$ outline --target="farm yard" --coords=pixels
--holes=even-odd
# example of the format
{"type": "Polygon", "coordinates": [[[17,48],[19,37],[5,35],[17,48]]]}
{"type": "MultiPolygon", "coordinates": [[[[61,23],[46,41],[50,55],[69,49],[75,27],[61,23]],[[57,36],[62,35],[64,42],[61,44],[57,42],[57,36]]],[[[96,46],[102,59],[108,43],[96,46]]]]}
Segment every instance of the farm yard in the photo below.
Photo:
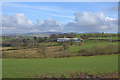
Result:
{"type": "MultiPolygon", "coordinates": [[[[62,35],[53,34],[49,36],[51,37],[42,37],[44,38],[38,37],[26,37],[28,38],[20,37],[7,37],[2,38],[3,40],[2,46],[3,44],[2,51],[2,73],[3,78],[46,78],[44,77],[51,78],[88,78],[91,74],[93,77],[108,78],[117,78],[118,76],[118,41],[113,42],[113,41],[102,40],[102,41],[97,38],[95,39],[97,40],[89,40],[89,39],[99,35],[97,34],[88,34],[90,35],[83,34],[79,36],[79,37],[83,40],[79,42],[69,41],[58,42],[54,39],[56,39],[62,35]]],[[[68,33],[67,36],[71,37],[75,37],[79,35],[78,34],[70,36],[68,33]]],[[[117,34],[114,34],[112,38],[113,39],[117,37],[117,34]]],[[[101,34],[99,34],[100,38],[101,34]]],[[[64,35],[63,34],[62,37],[64,37],[64,35]]],[[[107,38],[105,39],[109,39],[109,37],[107,38]]],[[[103,33],[102,36],[104,36],[103,33]]]]}

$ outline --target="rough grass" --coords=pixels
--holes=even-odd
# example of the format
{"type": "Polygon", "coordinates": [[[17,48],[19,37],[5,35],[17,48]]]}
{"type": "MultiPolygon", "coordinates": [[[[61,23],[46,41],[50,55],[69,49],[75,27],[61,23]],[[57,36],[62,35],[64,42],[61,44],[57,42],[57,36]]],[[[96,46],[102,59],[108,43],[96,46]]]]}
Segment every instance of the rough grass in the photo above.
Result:
{"type": "MultiPolygon", "coordinates": [[[[39,48],[25,49],[14,49],[16,50],[9,48],[11,47],[6,47],[2,48],[2,57],[5,58],[42,58],[45,56],[41,53],[42,52],[38,50],[41,50],[39,48]]],[[[53,58],[68,57],[72,56],[75,54],[71,54],[73,53],[67,50],[60,50],[60,47],[62,46],[49,46],[51,47],[47,47],[45,52],[47,53],[45,53],[46,55],[45,54],[46,58],[53,58]]]]}
{"type": "MultiPolygon", "coordinates": [[[[116,45],[117,47],[118,43],[116,42],[112,43],[103,41],[91,41],[87,40],[89,41],[85,41],[81,43],[82,45],[83,46],[79,46],[79,43],[75,43],[71,46],[70,44],[69,46],[67,50],[68,51],[64,51],[62,47],[63,46],[58,46],[57,45],[58,43],[56,42],[42,43],[40,44],[47,45],[47,48],[46,51],[46,57],[52,57],[56,58],[61,57],[67,57],[79,55],[77,54],[80,50],[85,49],[83,50],[87,49],[91,49],[91,51],[93,47],[96,46],[99,48],[100,47],[104,47],[103,48],[110,45],[111,44],[116,45]],[[52,45],[55,45],[57,46],[55,46],[53,46],[52,45]],[[48,46],[49,45],[51,45],[52,46],[50,46],[48,46]]],[[[20,49],[13,49],[10,47],[2,47],[3,58],[40,58],[44,56],[42,54],[37,51],[40,50],[36,48],[20,49]]],[[[101,51],[99,49],[97,50],[101,51]]],[[[115,46],[110,46],[113,47],[115,46]]],[[[109,51],[110,53],[110,50],[109,51]]]]}
{"type": "Polygon", "coordinates": [[[118,70],[118,56],[117,54],[115,55],[108,55],[100,56],[84,57],[79,57],[63,58],[55,58],[39,59],[3,59],[2,62],[2,67],[3,73],[2,71],[3,78],[23,78],[32,77],[38,75],[38,76],[42,75],[47,76],[56,76],[51,74],[57,74],[57,73],[65,75],[65,77],[68,77],[68,74],[71,73],[78,72],[82,72],[90,74],[104,74],[113,72],[117,72],[118,70]]]}

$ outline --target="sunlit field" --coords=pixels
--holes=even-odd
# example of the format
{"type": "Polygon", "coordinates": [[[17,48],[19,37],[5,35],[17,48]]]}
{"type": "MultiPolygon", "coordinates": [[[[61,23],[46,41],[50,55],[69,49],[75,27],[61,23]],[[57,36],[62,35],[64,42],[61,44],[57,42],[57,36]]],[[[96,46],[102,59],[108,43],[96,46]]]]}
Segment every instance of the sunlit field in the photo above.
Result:
{"type": "Polygon", "coordinates": [[[117,72],[118,70],[118,55],[106,55],[102,56],[98,56],[84,57],[79,57],[63,58],[55,58],[39,59],[3,59],[2,63],[3,69],[3,78],[22,78],[39,77],[43,76],[54,77],[61,77],[57,74],[64,75],[66,77],[71,77],[70,74],[77,72],[81,72],[94,75],[96,74],[101,75],[103,74],[117,72]]]}

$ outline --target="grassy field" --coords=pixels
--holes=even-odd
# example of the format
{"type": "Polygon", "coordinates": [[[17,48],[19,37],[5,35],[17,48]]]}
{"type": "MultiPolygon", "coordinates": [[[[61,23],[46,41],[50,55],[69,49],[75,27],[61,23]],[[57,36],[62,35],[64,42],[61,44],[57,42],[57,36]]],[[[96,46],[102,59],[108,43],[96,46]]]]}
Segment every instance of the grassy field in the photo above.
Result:
{"type": "Polygon", "coordinates": [[[109,45],[112,44],[118,45],[118,43],[116,42],[112,43],[110,42],[100,41],[96,42],[92,41],[85,41],[87,42],[83,42],[81,43],[82,47],[81,45],[80,47],[78,42],[76,46],[71,46],[70,45],[69,50],[73,52],[77,52],[82,49],[85,48],[92,48],[94,46],[104,46],[104,47],[109,45]]]}
{"type": "Polygon", "coordinates": [[[118,40],[118,37],[93,37],[91,38],[88,39],[107,39],[118,40]]]}
{"type": "Polygon", "coordinates": [[[118,55],[105,55],[103,56],[99,56],[83,57],[79,57],[63,58],[55,58],[39,59],[3,59],[2,62],[3,78],[25,78],[32,77],[38,75],[46,75],[51,76],[51,74],[55,74],[58,73],[63,74],[67,77],[69,76],[66,76],[70,73],[77,72],[82,72],[90,74],[102,74],[106,73],[117,72],[118,70],[118,55]]]}

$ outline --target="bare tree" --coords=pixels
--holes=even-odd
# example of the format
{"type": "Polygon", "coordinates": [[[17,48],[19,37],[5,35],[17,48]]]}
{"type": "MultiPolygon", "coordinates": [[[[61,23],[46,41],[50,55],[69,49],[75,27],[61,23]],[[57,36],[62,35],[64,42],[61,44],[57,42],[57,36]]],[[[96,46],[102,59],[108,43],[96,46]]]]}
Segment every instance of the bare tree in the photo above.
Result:
{"type": "Polygon", "coordinates": [[[38,46],[38,51],[37,49],[38,53],[42,54],[46,59],[46,49],[47,49],[46,45],[41,44],[41,45],[38,46]]]}
{"type": "Polygon", "coordinates": [[[55,34],[51,34],[50,37],[52,39],[57,39],[59,37],[55,34]]]}

